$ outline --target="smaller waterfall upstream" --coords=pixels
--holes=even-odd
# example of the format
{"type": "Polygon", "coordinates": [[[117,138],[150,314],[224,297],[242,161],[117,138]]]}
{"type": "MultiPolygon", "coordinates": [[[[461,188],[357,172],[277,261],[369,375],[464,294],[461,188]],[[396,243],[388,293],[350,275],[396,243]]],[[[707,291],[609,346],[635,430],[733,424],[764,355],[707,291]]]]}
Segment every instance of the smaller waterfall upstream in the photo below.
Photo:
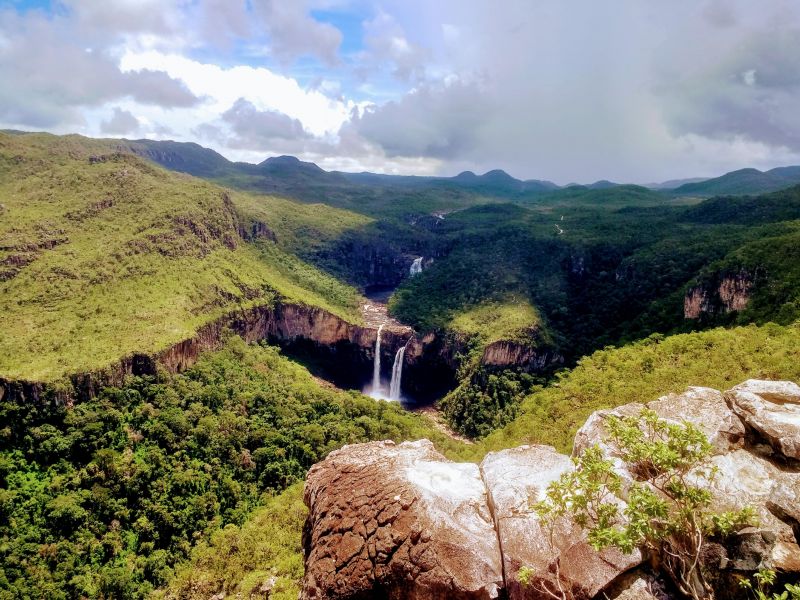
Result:
{"type": "Polygon", "coordinates": [[[423,257],[415,258],[410,267],[409,272],[410,276],[414,276],[422,272],[422,263],[423,257]]]}
{"type": "Polygon", "coordinates": [[[377,336],[375,346],[375,353],[373,365],[373,377],[372,394],[379,394],[381,386],[380,376],[381,366],[381,336],[384,325],[382,323],[377,330],[377,336]]]}
{"type": "Polygon", "coordinates": [[[389,399],[392,400],[400,400],[400,394],[404,356],[406,349],[406,344],[396,352],[391,377],[389,399]]]}

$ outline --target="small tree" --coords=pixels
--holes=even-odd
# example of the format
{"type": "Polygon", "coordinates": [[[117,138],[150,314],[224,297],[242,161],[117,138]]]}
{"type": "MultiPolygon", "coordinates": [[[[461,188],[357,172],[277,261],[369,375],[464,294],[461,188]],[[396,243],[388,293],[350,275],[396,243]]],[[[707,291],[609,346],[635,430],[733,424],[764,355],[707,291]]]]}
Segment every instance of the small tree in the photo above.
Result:
{"type": "Polygon", "coordinates": [[[783,592],[772,592],[771,589],[775,583],[776,575],[773,570],[762,569],[754,575],[752,580],[748,579],[741,579],[740,582],[741,587],[750,591],[755,600],[800,600],[800,585],[786,584],[783,592]]]}
{"type": "Polygon", "coordinates": [[[682,594],[695,600],[711,600],[715,595],[703,572],[701,561],[703,544],[709,535],[725,535],[753,520],[754,512],[749,508],[736,512],[714,513],[709,510],[712,497],[707,485],[716,475],[716,470],[707,466],[712,447],[703,432],[689,423],[677,424],[660,419],[654,411],[644,410],[637,416],[625,417],[610,416],[606,421],[609,434],[607,442],[614,446],[633,479],[627,484],[598,446],[591,447],[574,460],[575,468],[550,484],[544,500],[533,506],[541,519],[552,527],[557,519],[568,516],[588,531],[588,543],[597,551],[612,546],[628,554],[638,547],[651,554],[682,594]]]}

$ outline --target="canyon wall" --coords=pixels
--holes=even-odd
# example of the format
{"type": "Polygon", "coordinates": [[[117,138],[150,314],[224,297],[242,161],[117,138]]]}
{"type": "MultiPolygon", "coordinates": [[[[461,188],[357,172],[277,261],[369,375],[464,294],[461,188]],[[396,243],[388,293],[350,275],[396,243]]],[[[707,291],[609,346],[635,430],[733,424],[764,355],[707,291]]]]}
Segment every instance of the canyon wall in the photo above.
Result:
{"type": "Polygon", "coordinates": [[[748,304],[751,292],[755,282],[755,275],[743,269],[736,272],[720,274],[688,289],[684,298],[684,319],[698,319],[704,316],[713,316],[743,310],[748,304]]]}
{"type": "MultiPolygon", "coordinates": [[[[328,357],[340,356],[349,369],[357,374],[361,368],[365,379],[372,363],[377,329],[352,324],[329,312],[319,308],[279,302],[272,306],[260,306],[234,311],[199,328],[197,334],[154,354],[135,353],[106,368],[91,372],[70,375],[67,379],[55,384],[32,381],[0,379],[0,398],[23,402],[52,402],[68,404],[95,396],[104,387],[121,385],[127,375],[153,375],[160,366],[172,373],[180,372],[194,365],[202,352],[217,349],[222,345],[225,331],[230,331],[239,335],[249,342],[264,340],[292,349],[301,349],[307,352],[318,352],[328,357]]],[[[391,360],[396,352],[414,334],[410,328],[392,328],[383,333],[382,349],[387,360],[391,360]]]]}

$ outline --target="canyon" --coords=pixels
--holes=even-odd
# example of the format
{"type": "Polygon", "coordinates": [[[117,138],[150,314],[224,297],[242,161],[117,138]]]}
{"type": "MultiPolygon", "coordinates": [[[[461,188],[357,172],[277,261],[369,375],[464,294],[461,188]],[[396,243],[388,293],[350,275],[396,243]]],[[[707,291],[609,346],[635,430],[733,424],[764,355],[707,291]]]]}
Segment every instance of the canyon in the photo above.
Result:
{"type": "MultiPolygon", "coordinates": [[[[381,329],[381,362],[386,368],[379,371],[381,379],[400,367],[395,361],[401,348],[403,352],[402,392],[417,403],[427,404],[442,396],[455,386],[458,355],[465,350],[466,340],[458,335],[429,333],[421,335],[387,316],[385,304],[369,301],[362,306],[363,325],[354,324],[322,308],[277,300],[274,304],[236,310],[199,328],[195,335],[152,354],[134,353],[103,369],[92,372],[71,374],[66,380],[54,383],[0,378],[0,397],[15,402],[52,402],[69,405],[95,396],[102,387],[121,386],[127,376],[154,375],[160,367],[171,373],[179,373],[193,366],[202,352],[220,348],[228,332],[241,336],[247,342],[265,341],[280,346],[289,355],[304,361],[312,360],[321,377],[344,389],[362,389],[374,375],[376,340],[381,329]]],[[[536,369],[548,366],[556,354],[546,349],[539,355],[535,349],[508,342],[508,346],[495,344],[488,346],[482,360],[484,364],[494,367],[521,366],[536,369]]],[[[398,379],[396,394],[399,399],[402,383],[398,379]]]]}

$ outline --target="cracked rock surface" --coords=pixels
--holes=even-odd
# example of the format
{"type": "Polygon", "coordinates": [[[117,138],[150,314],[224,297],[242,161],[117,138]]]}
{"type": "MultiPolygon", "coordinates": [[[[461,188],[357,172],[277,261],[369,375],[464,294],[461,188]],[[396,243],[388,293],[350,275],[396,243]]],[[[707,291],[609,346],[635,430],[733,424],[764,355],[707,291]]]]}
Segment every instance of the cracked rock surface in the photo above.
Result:
{"type": "Polygon", "coordinates": [[[302,598],[386,598],[480,600],[496,598],[503,587],[501,561],[492,519],[477,465],[451,462],[435,450],[431,441],[421,440],[397,445],[389,441],[346,446],[309,471],[304,500],[311,509],[305,538],[306,570],[302,598]]]}
{"type": "MultiPolygon", "coordinates": [[[[661,600],[677,598],[658,574],[647,570],[646,559],[638,550],[627,556],[611,548],[598,552],[587,545],[585,532],[565,518],[550,528],[542,527],[530,504],[542,498],[549,483],[574,467],[571,459],[548,446],[532,445],[488,453],[480,465],[450,462],[427,440],[397,444],[389,441],[345,446],[309,470],[304,499],[310,510],[304,534],[306,572],[301,596],[302,600],[421,599],[485,599],[500,598],[534,600],[554,597],[563,588],[575,600],[654,598],[661,600]],[[518,575],[522,566],[529,568],[529,585],[520,585],[518,575]]],[[[800,573],[800,462],[800,387],[793,383],[750,380],[726,392],[696,387],[643,404],[631,404],[593,413],[576,435],[573,455],[597,443],[626,482],[636,479],[606,440],[605,420],[611,415],[637,415],[645,406],[671,422],[691,422],[705,434],[714,448],[707,467],[715,467],[716,477],[710,484],[713,510],[722,511],[751,506],[759,522],[723,540],[709,541],[704,561],[720,598],[744,598],[737,577],[765,568],[784,573],[800,573]]]]}

